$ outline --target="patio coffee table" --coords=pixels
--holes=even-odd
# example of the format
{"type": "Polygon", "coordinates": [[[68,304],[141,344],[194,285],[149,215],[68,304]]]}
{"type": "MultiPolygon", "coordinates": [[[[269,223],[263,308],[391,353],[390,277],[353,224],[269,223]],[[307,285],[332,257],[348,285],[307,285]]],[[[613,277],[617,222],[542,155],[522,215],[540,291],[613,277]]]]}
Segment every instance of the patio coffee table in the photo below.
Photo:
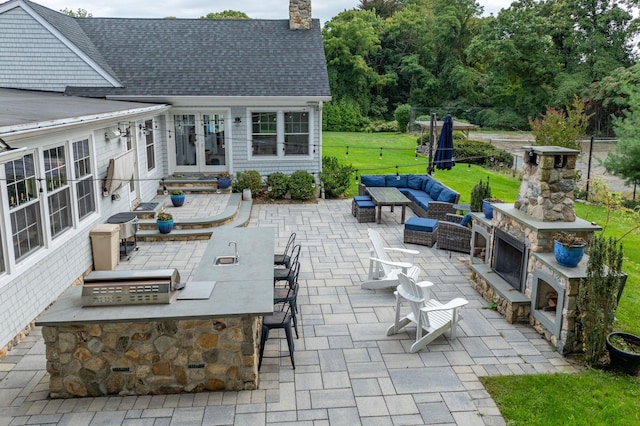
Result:
{"type": "Polygon", "coordinates": [[[401,224],[404,224],[405,220],[406,206],[411,204],[411,201],[396,188],[392,187],[368,187],[367,190],[377,207],[377,223],[381,224],[381,214],[382,206],[391,206],[391,212],[395,211],[393,207],[397,205],[402,207],[401,220],[401,224]]]}

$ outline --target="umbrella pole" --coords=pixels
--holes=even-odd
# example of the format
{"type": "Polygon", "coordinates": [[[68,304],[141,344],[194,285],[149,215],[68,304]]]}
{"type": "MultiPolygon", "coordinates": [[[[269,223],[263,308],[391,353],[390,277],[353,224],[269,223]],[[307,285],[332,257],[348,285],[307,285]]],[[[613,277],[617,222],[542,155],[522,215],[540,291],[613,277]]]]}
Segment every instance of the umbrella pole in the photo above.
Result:
{"type": "Polygon", "coordinates": [[[434,167],[433,166],[433,155],[434,137],[434,133],[436,117],[436,113],[431,113],[430,124],[429,148],[429,156],[427,172],[428,175],[432,175],[434,167]]]}

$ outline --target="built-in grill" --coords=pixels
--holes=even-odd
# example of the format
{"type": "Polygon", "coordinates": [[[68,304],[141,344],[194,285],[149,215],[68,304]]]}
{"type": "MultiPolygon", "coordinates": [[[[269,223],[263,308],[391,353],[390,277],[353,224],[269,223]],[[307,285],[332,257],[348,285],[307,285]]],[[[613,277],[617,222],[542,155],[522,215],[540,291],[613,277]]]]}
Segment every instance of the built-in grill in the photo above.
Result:
{"type": "Polygon", "coordinates": [[[82,292],[82,306],[91,306],[128,305],[145,304],[169,304],[175,299],[176,291],[185,285],[180,283],[180,276],[177,269],[155,269],[153,270],[138,270],[94,271],[85,276],[82,292]]]}
{"type": "Polygon", "coordinates": [[[107,219],[107,223],[112,224],[118,224],[120,227],[119,231],[120,245],[120,258],[127,257],[132,250],[137,249],[137,239],[136,237],[138,225],[138,221],[137,214],[133,212],[122,212],[112,216],[107,219]]]}

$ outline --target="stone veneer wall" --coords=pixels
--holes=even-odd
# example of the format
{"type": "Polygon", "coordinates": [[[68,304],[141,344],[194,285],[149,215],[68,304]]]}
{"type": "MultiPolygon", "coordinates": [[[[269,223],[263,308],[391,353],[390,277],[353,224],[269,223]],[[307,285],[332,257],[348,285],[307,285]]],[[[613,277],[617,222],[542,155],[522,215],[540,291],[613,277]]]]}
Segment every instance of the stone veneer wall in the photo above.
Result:
{"type": "Polygon", "coordinates": [[[506,299],[480,274],[474,271],[471,277],[471,286],[487,301],[494,304],[496,311],[502,315],[508,323],[512,324],[519,323],[525,323],[529,321],[531,311],[529,303],[524,304],[512,303],[506,299]]]}
{"type": "Polygon", "coordinates": [[[574,207],[574,179],[576,175],[576,155],[564,155],[566,162],[562,167],[555,167],[556,155],[540,155],[538,165],[527,163],[523,164],[523,176],[519,193],[515,208],[528,214],[537,220],[548,222],[560,221],[573,222],[576,218],[574,207]]]}
{"type": "Polygon", "coordinates": [[[47,326],[42,329],[47,355],[47,370],[50,375],[50,398],[57,398],[112,395],[136,395],[225,390],[254,390],[258,388],[258,377],[257,363],[260,327],[260,317],[246,316],[245,317],[217,318],[202,320],[177,320],[138,322],[104,323],[68,326],[47,326]]]}
{"type": "Polygon", "coordinates": [[[295,30],[303,29],[308,30],[312,28],[311,4],[311,0],[290,0],[289,13],[289,17],[290,29],[295,30]]]}

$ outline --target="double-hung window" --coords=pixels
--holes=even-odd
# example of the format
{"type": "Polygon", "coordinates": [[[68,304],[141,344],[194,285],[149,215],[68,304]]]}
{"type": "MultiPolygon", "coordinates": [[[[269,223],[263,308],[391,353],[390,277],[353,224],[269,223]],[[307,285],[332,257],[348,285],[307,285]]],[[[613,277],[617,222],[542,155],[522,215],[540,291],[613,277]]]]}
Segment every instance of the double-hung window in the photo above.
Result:
{"type": "Polygon", "coordinates": [[[304,111],[302,112],[284,112],[284,151],[285,155],[309,155],[309,124],[308,113],[304,111]]]}
{"type": "Polygon", "coordinates": [[[35,173],[34,154],[30,154],[4,164],[5,170],[14,254],[14,259],[18,261],[24,258],[42,246],[43,242],[39,200],[35,173]]]}
{"type": "Polygon", "coordinates": [[[273,112],[257,112],[252,114],[252,137],[253,147],[252,151],[254,156],[275,156],[277,152],[277,113],[273,112]]]}
{"type": "Polygon", "coordinates": [[[95,187],[93,183],[93,175],[91,163],[90,148],[88,139],[84,139],[73,143],[74,170],[76,183],[75,185],[78,208],[78,215],[80,220],[92,213],[96,210],[95,195],[95,187]]]}
{"type": "Polygon", "coordinates": [[[280,157],[298,155],[309,155],[310,149],[310,124],[309,113],[303,110],[297,111],[284,111],[257,112],[252,112],[252,156],[263,156],[280,157]]]}
{"type": "Polygon", "coordinates": [[[68,183],[68,172],[64,146],[60,146],[43,151],[45,174],[45,182],[47,190],[48,211],[52,238],[54,238],[70,227],[72,223],[71,216],[72,211],[70,201],[70,189],[68,183]]]}

